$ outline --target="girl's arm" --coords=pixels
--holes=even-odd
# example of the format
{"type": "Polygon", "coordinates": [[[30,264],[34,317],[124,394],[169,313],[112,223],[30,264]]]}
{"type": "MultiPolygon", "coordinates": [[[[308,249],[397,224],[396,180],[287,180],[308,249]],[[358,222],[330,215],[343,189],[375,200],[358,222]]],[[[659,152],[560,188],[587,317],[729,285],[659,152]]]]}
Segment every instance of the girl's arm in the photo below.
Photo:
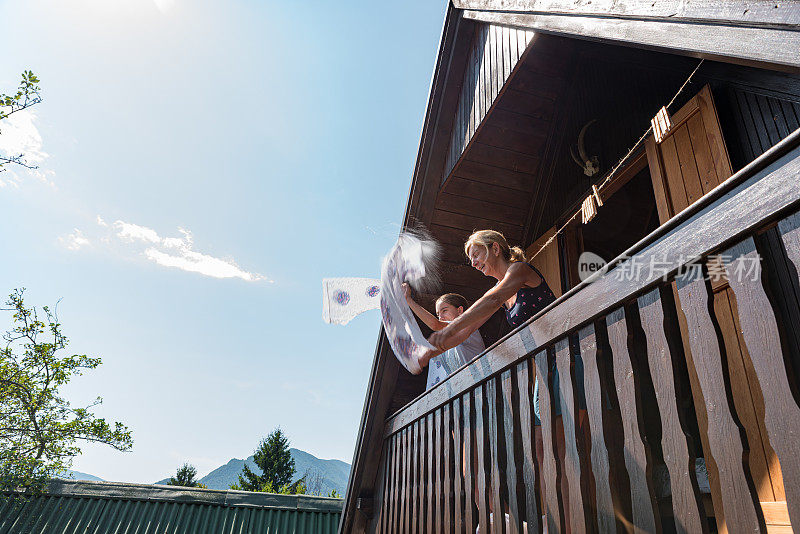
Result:
{"type": "Polygon", "coordinates": [[[503,279],[490,289],[461,315],[450,323],[445,323],[444,328],[432,334],[428,339],[432,344],[443,351],[456,346],[464,341],[483,324],[509,299],[520,289],[526,285],[536,286],[540,281],[538,276],[527,266],[519,261],[510,265],[503,279]]]}
{"type": "Polygon", "coordinates": [[[418,317],[430,328],[435,331],[438,331],[444,328],[448,323],[443,322],[417,303],[411,296],[410,286],[405,282],[402,287],[407,302],[414,313],[418,317]]]}

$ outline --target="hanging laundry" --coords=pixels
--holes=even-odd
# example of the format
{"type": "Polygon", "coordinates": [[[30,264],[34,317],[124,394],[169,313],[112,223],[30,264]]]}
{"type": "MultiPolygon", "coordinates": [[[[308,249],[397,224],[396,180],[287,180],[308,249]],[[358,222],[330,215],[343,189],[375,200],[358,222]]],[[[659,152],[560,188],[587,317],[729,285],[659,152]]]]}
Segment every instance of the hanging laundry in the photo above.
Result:
{"type": "Polygon", "coordinates": [[[423,335],[406,299],[401,285],[405,282],[418,286],[426,276],[426,271],[430,275],[436,274],[431,271],[431,261],[438,257],[438,248],[433,241],[425,240],[408,233],[403,233],[384,260],[382,265],[380,302],[384,330],[395,355],[402,365],[413,374],[420,374],[422,369],[418,363],[418,359],[426,349],[436,350],[423,335]]]}
{"type": "Polygon", "coordinates": [[[327,278],[322,280],[323,290],[323,320],[327,323],[339,324],[344,325],[358,315],[366,311],[380,308],[380,288],[381,280],[366,278],[327,278]]]}

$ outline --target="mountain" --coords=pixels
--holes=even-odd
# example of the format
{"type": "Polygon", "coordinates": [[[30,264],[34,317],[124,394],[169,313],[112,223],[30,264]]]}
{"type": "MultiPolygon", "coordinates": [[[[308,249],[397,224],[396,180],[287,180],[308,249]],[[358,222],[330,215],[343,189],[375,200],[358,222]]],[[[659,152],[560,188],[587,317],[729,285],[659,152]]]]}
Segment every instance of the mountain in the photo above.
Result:
{"type": "MultiPolygon", "coordinates": [[[[290,448],[290,452],[295,462],[296,471],[292,481],[294,481],[307,474],[310,489],[314,489],[315,479],[319,478],[318,484],[322,495],[326,495],[334,488],[342,497],[345,493],[350,471],[350,465],[340,460],[328,460],[320,459],[304,451],[290,448]]],[[[244,460],[235,458],[204,476],[198,480],[211,489],[228,489],[230,485],[238,482],[238,476],[245,464],[256,473],[261,472],[254,464],[253,455],[244,460]]],[[[166,484],[170,478],[166,478],[155,484],[166,484]]]]}
{"type": "Polygon", "coordinates": [[[104,480],[93,475],[68,469],[66,471],[57,477],[58,478],[66,479],[71,480],[96,481],[102,481],[104,480]]]}

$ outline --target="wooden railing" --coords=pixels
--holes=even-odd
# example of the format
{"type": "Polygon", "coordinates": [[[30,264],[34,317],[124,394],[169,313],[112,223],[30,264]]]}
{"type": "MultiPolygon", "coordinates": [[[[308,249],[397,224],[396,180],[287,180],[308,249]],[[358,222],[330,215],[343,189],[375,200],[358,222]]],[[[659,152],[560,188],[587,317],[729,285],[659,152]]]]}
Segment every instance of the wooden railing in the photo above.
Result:
{"type": "Polygon", "coordinates": [[[692,259],[718,255],[738,305],[740,329],[763,396],[765,430],[782,470],[789,519],[800,527],[800,414],[781,328],[799,328],[797,324],[781,324],[765,289],[764,276],[772,276],[753,236],[776,224],[789,270],[796,278],[800,263],[800,129],[610,264],[609,270],[580,285],[443,382],[409,404],[387,420],[372,530],[376,532],[476,532],[551,532],[658,532],[675,529],[679,532],[766,532],[771,519],[755,493],[746,462],[747,443],[738,420],[726,371],[725,349],[709,303],[711,292],[706,269],[688,268],[692,259]],[[718,496],[704,507],[695,472],[695,456],[703,455],[718,496]],[[543,449],[540,470],[534,438],[534,380],[545,386],[538,388],[543,449]],[[654,479],[655,451],[669,473],[667,501],[654,479]],[[586,413],[579,413],[575,365],[577,353],[582,358],[586,413]],[[692,444],[694,412],[698,397],[707,417],[700,427],[702,446],[692,444]],[[560,378],[561,419],[553,417],[553,390],[549,375],[556,368],[560,378]],[[660,444],[647,439],[646,414],[660,422],[660,444]],[[690,390],[696,402],[687,408],[690,388],[685,379],[687,364],[696,378],[690,390]],[[556,435],[563,433],[563,459],[557,458],[556,435]],[[656,404],[645,402],[646,387],[654,399],[656,404]]]}

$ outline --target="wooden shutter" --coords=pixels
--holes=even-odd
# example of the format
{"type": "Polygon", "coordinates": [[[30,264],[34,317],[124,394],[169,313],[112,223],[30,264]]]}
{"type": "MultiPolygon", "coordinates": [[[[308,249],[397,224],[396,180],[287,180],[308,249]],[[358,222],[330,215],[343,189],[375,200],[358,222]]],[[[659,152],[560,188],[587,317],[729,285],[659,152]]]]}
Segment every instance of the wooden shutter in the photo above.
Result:
{"type": "MultiPolygon", "coordinates": [[[[553,239],[537,256],[530,261],[541,273],[556,297],[562,296],[561,279],[561,267],[559,258],[558,243],[558,239],[553,239]]],[[[557,228],[553,227],[546,232],[541,236],[533,244],[529,246],[525,252],[526,259],[538,253],[547,240],[554,236],[557,228]]]]}
{"type": "MultiPolygon", "coordinates": [[[[656,143],[652,135],[646,140],[646,151],[660,220],[662,224],[693,203],[732,175],[732,170],[709,85],[705,87],[670,118],[672,127],[660,143],[656,143]]],[[[736,299],[725,277],[712,282],[714,312],[722,335],[734,405],[746,432],[750,448],[749,466],[760,501],[780,501],[784,499],[783,483],[777,458],[767,439],[763,419],[763,398],[758,390],[757,382],[747,349],[742,338],[736,299]]],[[[678,313],[697,410],[701,433],[705,432],[706,416],[695,382],[691,352],[687,343],[688,335],[685,316],[679,308],[678,313]]],[[[713,460],[706,454],[709,470],[716,470],[713,460]]],[[[709,258],[708,265],[719,261],[709,258]]],[[[719,509],[715,495],[715,508],[719,509]]]]}
{"type": "Polygon", "coordinates": [[[730,176],[732,172],[730,161],[724,142],[709,86],[706,86],[671,118],[672,128],[658,145],[652,136],[647,139],[646,148],[660,221],[663,223],[696,201],[730,176]]]}

